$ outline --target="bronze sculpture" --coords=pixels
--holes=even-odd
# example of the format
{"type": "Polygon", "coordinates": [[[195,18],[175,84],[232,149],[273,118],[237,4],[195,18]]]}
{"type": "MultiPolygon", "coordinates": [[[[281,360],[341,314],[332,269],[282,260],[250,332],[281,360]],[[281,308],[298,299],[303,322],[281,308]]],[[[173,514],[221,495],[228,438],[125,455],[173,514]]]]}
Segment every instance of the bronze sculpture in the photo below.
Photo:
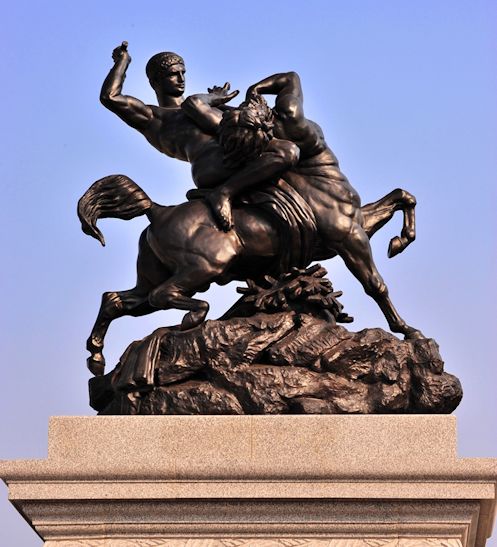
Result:
{"type": "MultiPolygon", "coordinates": [[[[153,146],[166,155],[192,163],[192,178],[198,189],[189,192],[190,201],[174,207],[164,207],[153,202],[138,185],[123,175],[112,175],[96,181],[79,201],[78,210],[84,232],[105,243],[95,223],[102,217],[129,219],[145,213],[151,222],[140,237],[137,286],[127,291],[103,293],[101,308],[87,344],[90,355],[88,366],[95,376],[103,375],[105,363],[102,352],[105,334],[111,321],[124,315],[144,315],[159,309],[177,308],[187,311],[180,327],[182,331],[198,331],[207,316],[208,302],[192,297],[215,282],[221,284],[234,280],[249,280],[249,287],[263,287],[267,278],[280,304],[271,313],[290,313],[285,295],[294,290],[293,300],[301,300],[302,290],[307,301],[292,310],[292,320],[300,324],[310,315],[329,322],[337,332],[336,320],[348,320],[329,290],[313,280],[313,271],[304,270],[313,261],[340,255],[349,269],[381,309],[392,331],[404,334],[408,340],[425,340],[420,331],[406,324],[389,299],[388,290],[373,261],[369,238],[400,210],[405,214],[401,236],[393,238],[388,249],[391,257],[403,251],[415,238],[414,197],[403,189],[396,189],[376,202],[361,207],[359,196],[339,169],[338,161],[326,143],[321,128],[304,116],[302,88],[297,73],[279,73],[264,79],[250,87],[242,104],[233,108],[226,104],[238,94],[226,84],[183,100],[185,64],[178,54],[164,53],[152,57],[147,66],[147,75],[157,95],[159,106],[149,106],[134,98],[122,95],[125,73],[130,61],[125,42],[112,52],[115,63],[102,87],[101,102],[144,135],[153,146]],[[279,291],[273,288],[292,271],[296,273],[290,284],[279,291]],[[270,110],[263,97],[264,93],[276,95],[275,107],[270,110]]],[[[154,385],[152,370],[160,352],[161,337],[153,337],[140,355],[149,361],[142,387],[151,390],[154,385]]],[[[257,315],[261,308],[247,312],[247,298],[227,314],[226,321],[241,315],[257,315]]],[[[460,394],[452,381],[450,403],[438,401],[438,410],[451,409],[460,394]]],[[[199,367],[191,365],[186,377],[198,372],[199,367]]],[[[437,362],[437,352],[430,346],[430,353],[437,362]]],[[[137,388],[134,379],[127,387],[137,388]]],[[[317,410],[314,403],[305,408],[317,410]]],[[[122,377],[122,371],[112,379],[122,377]]]]}

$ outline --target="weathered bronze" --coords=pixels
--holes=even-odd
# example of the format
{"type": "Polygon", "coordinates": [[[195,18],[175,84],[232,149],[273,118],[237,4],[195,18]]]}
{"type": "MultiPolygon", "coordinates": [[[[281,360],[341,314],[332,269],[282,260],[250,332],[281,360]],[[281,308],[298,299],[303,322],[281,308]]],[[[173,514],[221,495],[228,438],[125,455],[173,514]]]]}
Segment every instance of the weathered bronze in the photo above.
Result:
{"type": "MultiPolygon", "coordinates": [[[[112,52],[115,63],[104,82],[100,101],[129,125],[141,132],[154,147],[168,156],[192,163],[192,178],[197,188],[188,193],[189,201],[171,208],[155,204],[137,184],[124,175],[110,175],[95,182],[81,198],[77,208],[84,232],[105,243],[96,223],[99,218],[108,217],[127,219],[146,214],[151,223],[140,236],[137,285],[128,291],[103,293],[102,304],[87,345],[91,354],[87,365],[97,377],[104,373],[103,343],[110,321],[125,315],[139,316],[170,307],[187,311],[179,329],[209,336],[209,330],[202,326],[209,308],[208,302],[192,297],[215,283],[224,284],[234,280],[249,281],[244,296],[219,322],[240,321],[283,313],[286,319],[299,325],[313,317],[332,326],[352,320],[343,312],[328,282],[304,269],[313,261],[341,256],[348,268],[381,309],[391,330],[411,340],[425,340],[420,331],[408,325],[400,316],[389,299],[388,290],[373,261],[369,238],[401,209],[405,217],[401,235],[390,240],[389,257],[402,252],[415,238],[414,196],[398,188],[376,202],[361,207],[360,197],[340,170],[337,159],[325,141],[321,127],[305,117],[300,79],[295,72],[274,74],[248,88],[245,99],[237,108],[226,104],[238,94],[227,84],[184,99],[185,69],[182,57],[170,52],[156,54],[147,65],[147,74],[160,106],[147,105],[121,93],[130,58],[125,41],[112,52]],[[275,95],[275,107],[270,109],[262,95],[275,95]]],[[[153,389],[161,337],[153,336],[154,343],[137,359],[133,352],[124,355],[129,380],[129,363],[139,360],[148,371],[142,388],[153,389]]],[[[108,385],[94,379],[92,397],[108,404],[108,385]]],[[[199,354],[187,373],[206,374],[205,355],[199,354]]],[[[410,405],[379,409],[362,405],[362,411],[414,410],[420,406],[410,405]]],[[[456,388],[450,404],[434,403],[438,411],[451,411],[458,392],[456,388]]],[[[264,342],[268,351],[272,339],[269,325],[264,342]]],[[[268,411],[249,404],[243,411],[268,411]]],[[[328,411],[334,411],[336,404],[328,401],[328,411]]],[[[162,413],[155,406],[149,413],[162,413]]],[[[331,349],[319,342],[316,347],[331,349]]],[[[102,402],[95,405],[103,411],[102,402]]],[[[316,353],[315,363],[322,357],[316,353]]],[[[175,412],[169,404],[167,412],[175,412]]]]}

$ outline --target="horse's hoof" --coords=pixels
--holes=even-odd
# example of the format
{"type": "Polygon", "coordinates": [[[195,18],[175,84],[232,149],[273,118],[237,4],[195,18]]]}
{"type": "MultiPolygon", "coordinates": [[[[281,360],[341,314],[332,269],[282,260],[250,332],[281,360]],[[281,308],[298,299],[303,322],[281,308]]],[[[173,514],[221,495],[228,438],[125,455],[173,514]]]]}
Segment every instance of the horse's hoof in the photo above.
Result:
{"type": "Polygon", "coordinates": [[[190,314],[189,312],[183,319],[180,328],[181,331],[184,331],[192,329],[198,326],[200,323],[190,317],[189,318],[190,314]]]}
{"type": "Polygon", "coordinates": [[[87,361],[87,366],[91,373],[95,376],[100,376],[104,375],[105,365],[105,360],[103,356],[99,357],[95,355],[88,358],[87,361]]]}
{"type": "Polygon", "coordinates": [[[388,258],[392,258],[404,250],[405,247],[400,237],[396,236],[392,238],[389,244],[388,251],[388,258]]]}
{"type": "Polygon", "coordinates": [[[404,338],[407,340],[415,340],[424,339],[426,338],[421,331],[413,328],[411,328],[407,333],[406,331],[404,338]]]}
{"type": "Polygon", "coordinates": [[[189,330],[198,326],[204,321],[207,312],[203,311],[198,312],[188,312],[184,317],[181,324],[180,329],[181,331],[189,330]]]}

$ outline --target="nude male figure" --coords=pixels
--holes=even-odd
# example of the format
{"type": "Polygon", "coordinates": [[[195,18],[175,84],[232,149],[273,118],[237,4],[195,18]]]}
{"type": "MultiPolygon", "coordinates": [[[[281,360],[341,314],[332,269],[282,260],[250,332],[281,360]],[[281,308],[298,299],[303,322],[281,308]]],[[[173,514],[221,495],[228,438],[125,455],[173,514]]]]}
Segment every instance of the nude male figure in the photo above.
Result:
{"type": "MultiPolygon", "coordinates": [[[[131,61],[126,42],[113,50],[114,65],[103,83],[100,98],[103,105],[116,114],[130,126],[138,131],[159,151],[173,158],[189,162],[192,167],[192,178],[198,188],[213,188],[228,180],[235,184],[238,190],[276,177],[298,162],[299,150],[295,144],[282,139],[272,139],[265,151],[256,158],[248,158],[244,165],[227,165],[224,160],[224,153],[216,138],[217,127],[222,119],[223,111],[218,108],[236,96],[238,91],[229,92],[229,83],[222,87],[215,87],[207,94],[200,95],[184,100],[183,95],[185,87],[185,68],[183,59],[175,53],[165,52],[153,56],[147,64],[146,71],[151,85],[156,93],[159,106],[147,105],[137,98],[121,94],[127,68],[131,61]],[[201,120],[198,124],[188,112],[198,113],[198,104],[207,106],[209,113],[208,124],[201,120]]],[[[225,230],[232,228],[230,222],[224,222],[219,210],[222,205],[214,193],[205,197],[211,204],[214,213],[225,230]]]]}

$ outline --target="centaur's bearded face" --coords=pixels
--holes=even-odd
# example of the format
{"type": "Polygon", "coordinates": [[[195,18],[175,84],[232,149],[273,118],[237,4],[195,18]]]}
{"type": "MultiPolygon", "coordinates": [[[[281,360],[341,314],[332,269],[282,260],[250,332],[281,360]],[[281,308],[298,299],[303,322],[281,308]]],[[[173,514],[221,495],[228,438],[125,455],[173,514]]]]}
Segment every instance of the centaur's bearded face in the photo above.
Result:
{"type": "Polygon", "coordinates": [[[224,151],[224,162],[228,168],[238,168],[260,156],[266,148],[272,138],[273,122],[273,113],[261,95],[241,104],[239,108],[225,112],[219,127],[219,141],[224,151]]]}

